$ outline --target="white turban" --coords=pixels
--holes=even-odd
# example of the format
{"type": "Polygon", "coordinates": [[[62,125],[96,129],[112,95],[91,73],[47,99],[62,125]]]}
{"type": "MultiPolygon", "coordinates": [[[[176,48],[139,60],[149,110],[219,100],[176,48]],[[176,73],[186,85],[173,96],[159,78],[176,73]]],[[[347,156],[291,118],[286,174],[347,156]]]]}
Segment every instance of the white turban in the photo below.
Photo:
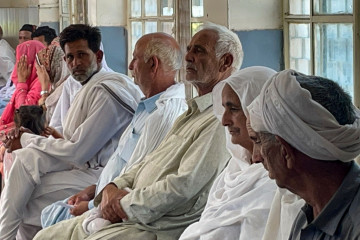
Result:
{"type": "MultiPolygon", "coordinates": [[[[259,94],[265,82],[277,72],[267,67],[257,66],[252,67],[244,68],[234,73],[228,78],[220,82],[214,87],[213,92],[213,110],[216,117],[221,121],[224,112],[224,108],[222,105],[222,91],[225,85],[225,84],[229,84],[239,98],[243,112],[248,119],[249,114],[248,113],[247,108],[250,104],[259,94]]],[[[242,164],[241,168],[245,168],[249,165],[248,161],[244,159],[240,150],[243,147],[231,143],[231,138],[229,134],[228,130],[226,130],[226,135],[227,147],[229,151],[234,158],[239,159],[238,163],[242,164]]]]}
{"type": "Polygon", "coordinates": [[[313,158],[321,160],[340,160],[344,162],[350,161],[360,154],[360,111],[354,107],[356,115],[356,121],[352,124],[340,125],[333,115],[329,111],[312,99],[311,95],[309,91],[301,87],[294,74],[297,73],[293,70],[285,70],[272,77],[264,86],[260,94],[248,108],[252,128],[258,132],[268,132],[281,137],[295,148],[307,155],[313,158]]]}

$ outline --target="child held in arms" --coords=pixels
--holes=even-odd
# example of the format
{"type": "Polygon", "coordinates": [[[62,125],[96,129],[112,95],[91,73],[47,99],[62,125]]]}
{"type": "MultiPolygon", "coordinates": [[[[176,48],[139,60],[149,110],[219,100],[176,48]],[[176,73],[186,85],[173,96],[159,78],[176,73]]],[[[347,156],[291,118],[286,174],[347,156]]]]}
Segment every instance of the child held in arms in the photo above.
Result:
{"type": "MultiPolygon", "coordinates": [[[[48,126],[45,117],[45,113],[42,107],[37,105],[28,105],[26,106],[22,106],[15,110],[14,118],[15,126],[18,131],[21,127],[23,131],[46,137],[51,136],[55,138],[63,138],[63,136],[53,128],[48,126]]],[[[7,141],[8,139],[5,140],[6,144],[5,145],[8,150],[5,152],[3,163],[1,163],[1,172],[5,182],[10,171],[13,161],[12,157],[11,152],[21,148],[20,139],[15,140],[11,141],[7,141]]]]}

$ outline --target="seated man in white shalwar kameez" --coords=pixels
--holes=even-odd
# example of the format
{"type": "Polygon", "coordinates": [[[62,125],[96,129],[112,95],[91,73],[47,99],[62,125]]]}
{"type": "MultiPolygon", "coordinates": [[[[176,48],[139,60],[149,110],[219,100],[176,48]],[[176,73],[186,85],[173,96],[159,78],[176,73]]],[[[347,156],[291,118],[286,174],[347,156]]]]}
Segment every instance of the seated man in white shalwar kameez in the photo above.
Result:
{"type": "Polygon", "coordinates": [[[81,215],[86,211],[94,208],[93,198],[110,182],[121,173],[129,171],[133,165],[142,161],[145,156],[153,151],[160,143],[172,126],[177,117],[183,113],[187,108],[184,85],[176,83],[175,78],[176,74],[181,67],[183,59],[180,47],[172,36],[162,33],[151,33],[141,37],[136,44],[133,54],[133,59],[128,67],[134,78],[135,83],[138,84],[145,96],[139,104],[132,121],[121,137],[118,147],[111,157],[99,178],[97,184],[92,185],[63,201],[55,203],[45,208],[42,213],[42,224],[43,228],[72,217],[81,215]],[[63,202],[74,206],[74,208],[67,208],[63,206],[63,202]],[[154,66],[150,67],[143,67],[153,65],[153,60],[156,60],[154,66]],[[151,74],[154,68],[156,74],[151,74]]]}
{"type": "Polygon", "coordinates": [[[187,63],[187,70],[186,79],[195,85],[200,96],[188,101],[188,111],[180,116],[164,139],[154,151],[146,156],[142,162],[133,166],[131,170],[118,177],[104,188],[95,198],[95,206],[101,206],[101,217],[113,223],[88,236],[86,220],[87,214],[68,220],[60,222],[39,232],[34,239],[99,239],[166,240],[173,240],[178,239],[185,228],[190,224],[198,220],[205,206],[210,187],[215,179],[225,167],[230,157],[226,148],[224,128],[213,114],[212,99],[212,91],[214,86],[231,75],[241,64],[243,54],[241,44],[237,35],[224,27],[212,24],[208,24],[195,34],[187,48],[185,59],[187,63]]]}
{"type": "MultiPolygon", "coordinates": [[[[258,141],[260,158],[269,173],[269,177],[274,179],[280,188],[285,188],[304,199],[306,203],[299,211],[297,217],[287,216],[285,212],[281,212],[281,222],[284,218],[289,221],[293,220],[293,225],[290,231],[288,230],[289,224],[279,227],[276,223],[269,227],[270,233],[272,226],[275,234],[273,239],[286,237],[275,233],[289,233],[288,239],[293,240],[333,240],[344,239],[351,240],[360,239],[360,168],[353,160],[360,152],[360,111],[352,103],[351,97],[334,81],[320,77],[304,75],[293,70],[286,70],[277,74],[266,83],[258,97],[248,107],[251,125],[249,129],[254,140],[258,141]]],[[[284,197],[290,197],[289,193],[285,193],[284,197]]],[[[292,202],[297,203],[293,197],[292,202]]],[[[290,209],[292,215],[294,209],[290,209]]]]}
{"type": "MultiPolygon", "coordinates": [[[[62,134],[63,132],[63,126],[64,120],[69,109],[76,95],[82,87],[81,83],[76,80],[70,75],[58,88],[60,88],[61,92],[60,96],[51,118],[49,125],[62,134]]],[[[101,63],[102,70],[109,72],[114,72],[107,64],[105,57],[105,53],[103,53],[103,57],[101,63]]],[[[104,44],[100,43],[100,50],[104,51],[103,45],[104,44]]],[[[1,95],[1,89],[0,92],[1,95]]]]}
{"type": "Polygon", "coordinates": [[[260,92],[261,88],[268,79],[276,73],[274,70],[264,67],[249,67],[239,71],[217,85],[214,90],[214,114],[221,120],[223,125],[227,127],[227,143],[229,151],[232,153],[232,157],[228,165],[215,181],[210,191],[208,201],[199,221],[189,226],[179,238],[183,240],[214,239],[230,240],[245,239],[260,240],[263,234],[272,199],[275,193],[276,185],[274,181],[269,178],[267,172],[259,161],[258,156],[251,157],[254,148],[258,147],[250,140],[246,127],[246,120],[248,117],[247,107],[260,92]]]}
{"type": "Polygon", "coordinates": [[[70,108],[64,123],[64,139],[52,139],[28,133],[20,132],[12,141],[21,148],[13,152],[14,163],[10,172],[8,181],[1,195],[0,222],[0,240],[14,239],[16,234],[23,239],[31,239],[41,227],[40,215],[43,208],[53,202],[60,200],[77,192],[87,186],[96,182],[103,168],[116,148],[121,135],[131,120],[141,96],[139,89],[132,82],[120,74],[101,71],[102,52],[99,48],[101,39],[99,28],[79,24],[66,27],[60,36],[60,44],[65,53],[65,60],[72,76],[84,86],[76,96],[70,108]]]}

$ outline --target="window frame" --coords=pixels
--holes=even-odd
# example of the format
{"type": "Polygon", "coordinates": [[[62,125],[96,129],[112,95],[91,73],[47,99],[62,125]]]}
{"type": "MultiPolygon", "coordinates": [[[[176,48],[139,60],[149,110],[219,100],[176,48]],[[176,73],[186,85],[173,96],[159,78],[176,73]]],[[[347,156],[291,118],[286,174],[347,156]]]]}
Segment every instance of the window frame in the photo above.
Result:
{"type": "Polygon", "coordinates": [[[86,7],[88,3],[87,4],[87,0],[66,0],[68,1],[67,5],[69,13],[64,13],[63,10],[63,0],[59,0],[59,22],[60,32],[69,25],[64,25],[64,18],[68,18],[69,20],[69,24],[79,24],[77,23],[86,24],[87,22],[87,11],[86,7]]]}
{"type": "Polygon", "coordinates": [[[315,15],[313,13],[314,0],[310,0],[310,15],[290,15],[290,11],[289,0],[283,0],[283,13],[284,35],[284,52],[285,68],[288,69],[290,68],[290,51],[289,28],[289,23],[306,23],[310,25],[310,66],[311,74],[314,74],[315,70],[314,58],[315,56],[314,46],[315,42],[314,37],[314,25],[317,23],[353,23],[353,84],[354,88],[353,99],[354,105],[359,108],[360,104],[360,29],[360,9],[360,2],[357,0],[353,0],[353,14],[342,14],[344,15],[337,14],[315,15]]]}
{"type": "MultiPolygon", "coordinates": [[[[205,22],[205,15],[206,5],[205,1],[203,2],[204,6],[204,17],[192,17],[191,13],[192,7],[192,0],[174,0],[174,14],[172,18],[174,19],[174,31],[173,35],[179,44],[185,55],[186,53],[186,48],[191,38],[191,22],[205,22]]],[[[128,37],[128,64],[130,64],[132,57],[132,32],[131,23],[134,21],[141,21],[143,27],[142,31],[144,34],[144,21],[151,20],[159,22],[165,21],[171,17],[169,16],[159,17],[161,11],[160,6],[161,0],[157,0],[158,12],[158,16],[145,16],[144,11],[144,7],[145,3],[144,0],[141,0],[142,7],[141,11],[142,13],[140,18],[135,17],[135,18],[131,16],[131,0],[127,0],[128,8],[127,15],[128,37]]],[[[196,91],[190,83],[184,82],[186,75],[186,71],[185,66],[178,72],[177,79],[185,83],[185,90],[186,98],[189,99],[197,95],[196,91]]],[[[183,63],[183,67],[186,63],[184,58],[183,63]]],[[[158,25],[158,31],[160,30],[158,25]]]]}
{"type": "Polygon", "coordinates": [[[174,7],[174,11],[173,16],[161,16],[161,0],[156,0],[157,2],[157,16],[145,16],[145,0],[140,0],[141,2],[141,16],[139,17],[132,17],[131,14],[131,0],[128,0],[127,3],[128,8],[127,11],[127,15],[128,37],[128,64],[131,62],[133,49],[132,48],[132,22],[141,22],[142,24],[142,32],[144,35],[145,29],[145,22],[148,21],[152,21],[157,22],[157,31],[159,31],[160,24],[158,23],[164,22],[168,22],[173,21],[174,25],[173,34],[178,41],[177,34],[176,13],[179,9],[176,7],[178,0],[173,0],[175,4],[174,7]]]}

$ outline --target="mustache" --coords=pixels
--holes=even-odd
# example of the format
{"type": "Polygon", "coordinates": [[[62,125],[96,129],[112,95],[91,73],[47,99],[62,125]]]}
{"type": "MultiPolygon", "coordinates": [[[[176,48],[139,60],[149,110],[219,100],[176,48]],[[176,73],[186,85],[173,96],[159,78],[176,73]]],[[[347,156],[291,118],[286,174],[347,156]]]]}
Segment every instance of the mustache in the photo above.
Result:
{"type": "Polygon", "coordinates": [[[195,69],[193,70],[197,71],[197,67],[193,64],[191,63],[187,63],[186,65],[186,69],[190,68],[191,69],[195,69]]]}
{"type": "Polygon", "coordinates": [[[85,70],[79,67],[76,67],[71,69],[73,72],[78,71],[83,71],[85,70]]]}
{"type": "Polygon", "coordinates": [[[130,70],[130,73],[133,78],[134,78],[134,71],[132,70],[130,70]]]}
{"type": "Polygon", "coordinates": [[[228,127],[228,131],[230,132],[231,131],[240,131],[240,129],[236,127],[228,127]]]}

